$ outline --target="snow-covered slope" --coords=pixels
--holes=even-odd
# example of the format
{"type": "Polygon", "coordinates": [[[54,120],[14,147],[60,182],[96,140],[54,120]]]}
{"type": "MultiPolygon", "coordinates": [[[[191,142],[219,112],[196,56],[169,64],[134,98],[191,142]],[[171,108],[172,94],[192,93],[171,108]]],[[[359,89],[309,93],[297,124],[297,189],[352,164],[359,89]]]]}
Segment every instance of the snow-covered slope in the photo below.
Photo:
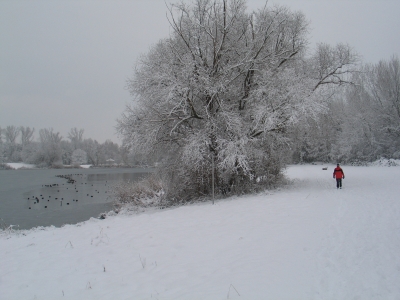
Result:
{"type": "Polygon", "coordinates": [[[132,216],[117,216],[102,220],[92,219],[84,223],[57,228],[44,228],[18,234],[1,233],[0,238],[0,299],[214,299],[400,299],[400,167],[343,167],[346,177],[343,190],[336,190],[332,165],[324,172],[320,166],[290,166],[286,174],[295,182],[286,188],[253,196],[246,196],[210,203],[194,205],[132,216]]]}

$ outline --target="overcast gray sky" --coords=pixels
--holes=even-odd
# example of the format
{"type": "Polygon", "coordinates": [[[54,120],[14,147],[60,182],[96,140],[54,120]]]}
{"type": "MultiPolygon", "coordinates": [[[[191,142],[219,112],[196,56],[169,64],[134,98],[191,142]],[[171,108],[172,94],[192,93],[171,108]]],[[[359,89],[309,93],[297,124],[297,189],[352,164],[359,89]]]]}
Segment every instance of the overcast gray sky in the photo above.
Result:
{"type": "MultiPolygon", "coordinates": [[[[140,54],[145,53],[160,39],[169,36],[169,26],[166,16],[166,8],[164,0],[16,0],[0,0],[0,128],[9,125],[34,127],[36,139],[40,128],[51,128],[65,137],[70,129],[74,127],[85,129],[84,137],[96,139],[101,143],[108,139],[120,143],[115,131],[116,120],[123,113],[125,105],[131,101],[130,93],[125,89],[126,79],[132,75],[132,70],[140,54]]],[[[269,4],[281,4],[303,12],[311,23],[310,47],[321,41],[333,45],[340,42],[350,44],[363,58],[365,62],[375,63],[382,59],[387,60],[394,54],[400,56],[400,0],[270,0],[269,4]]],[[[265,0],[248,0],[249,11],[260,8],[265,4],[265,0]]]]}

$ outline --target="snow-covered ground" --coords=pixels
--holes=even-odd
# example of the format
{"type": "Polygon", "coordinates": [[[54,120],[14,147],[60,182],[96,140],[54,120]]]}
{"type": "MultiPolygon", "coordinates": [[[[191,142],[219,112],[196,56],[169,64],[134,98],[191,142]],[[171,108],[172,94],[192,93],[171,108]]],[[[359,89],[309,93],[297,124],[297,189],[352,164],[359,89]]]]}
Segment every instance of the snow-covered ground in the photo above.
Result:
{"type": "MultiPolygon", "coordinates": [[[[32,164],[22,163],[6,163],[6,165],[7,165],[13,169],[29,169],[36,168],[36,165],[32,164]]],[[[83,164],[85,165],[80,165],[81,168],[85,168],[86,169],[91,167],[93,165],[89,164],[83,164]]]]}
{"type": "Polygon", "coordinates": [[[7,163],[5,164],[14,169],[20,169],[22,168],[27,169],[31,169],[36,167],[36,166],[32,164],[20,163],[7,163]]]}
{"type": "Polygon", "coordinates": [[[43,228],[12,234],[6,232],[0,233],[0,299],[214,299],[400,299],[400,167],[359,167],[343,166],[346,177],[343,190],[336,190],[332,165],[324,172],[321,166],[290,166],[286,173],[293,181],[292,185],[282,189],[251,196],[235,197],[212,204],[207,203],[134,215],[120,215],[103,220],[93,219],[77,225],[69,225],[62,228],[43,228]]]}
{"type": "Polygon", "coordinates": [[[93,165],[89,164],[84,164],[86,165],[80,165],[81,168],[83,168],[87,169],[91,167],[93,165]]]}

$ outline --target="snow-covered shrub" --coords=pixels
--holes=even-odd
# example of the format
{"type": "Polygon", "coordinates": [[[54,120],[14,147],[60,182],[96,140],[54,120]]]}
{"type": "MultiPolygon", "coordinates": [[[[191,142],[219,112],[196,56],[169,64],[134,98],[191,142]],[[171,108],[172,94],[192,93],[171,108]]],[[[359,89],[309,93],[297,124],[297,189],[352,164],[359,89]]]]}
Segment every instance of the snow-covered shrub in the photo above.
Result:
{"type": "Polygon", "coordinates": [[[81,149],[77,149],[72,152],[71,160],[71,164],[74,165],[79,165],[86,164],[87,162],[87,153],[83,150],[81,149]]]}
{"type": "Polygon", "coordinates": [[[13,168],[7,164],[5,163],[0,163],[0,170],[12,170],[15,168],[13,168]]]}
{"type": "Polygon", "coordinates": [[[391,167],[400,166],[400,160],[396,159],[389,159],[382,157],[381,158],[375,161],[370,163],[370,165],[375,166],[391,167]]]}
{"type": "Polygon", "coordinates": [[[400,151],[395,151],[397,152],[393,153],[393,158],[396,159],[400,159],[400,151]]]}
{"type": "Polygon", "coordinates": [[[130,205],[137,208],[151,207],[160,205],[162,201],[163,190],[163,186],[161,180],[153,174],[139,181],[133,182],[123,182],[113,187],[112,192],[113,197],[114,201],[115,210],[119,210],[122,206],[126,205],[130,205]]]}

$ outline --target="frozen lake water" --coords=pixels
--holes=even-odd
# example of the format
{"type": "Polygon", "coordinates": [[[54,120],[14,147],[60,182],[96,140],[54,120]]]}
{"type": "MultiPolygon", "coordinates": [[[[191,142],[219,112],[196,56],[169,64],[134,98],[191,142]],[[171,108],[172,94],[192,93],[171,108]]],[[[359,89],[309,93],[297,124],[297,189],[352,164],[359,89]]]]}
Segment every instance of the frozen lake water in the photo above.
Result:
{"type": "Polygon", "coordinates": [[[112,186],[122,181],[135,181],[147,175],[149,170],[138,168],[100,168],[98,169],[43,169],[21,170],[0,170],[0,220],[2,224],[15,225],[14,229],[29,229],[33,227],[53,225],[59,227],[65,224],[73,224],[87,220],[92,217],[96,217],[101,213],[112,210],[112,200],[110,190],[112,186]],[[76,182],[68,184],[68,178],[72,178],[76,182]]]}

